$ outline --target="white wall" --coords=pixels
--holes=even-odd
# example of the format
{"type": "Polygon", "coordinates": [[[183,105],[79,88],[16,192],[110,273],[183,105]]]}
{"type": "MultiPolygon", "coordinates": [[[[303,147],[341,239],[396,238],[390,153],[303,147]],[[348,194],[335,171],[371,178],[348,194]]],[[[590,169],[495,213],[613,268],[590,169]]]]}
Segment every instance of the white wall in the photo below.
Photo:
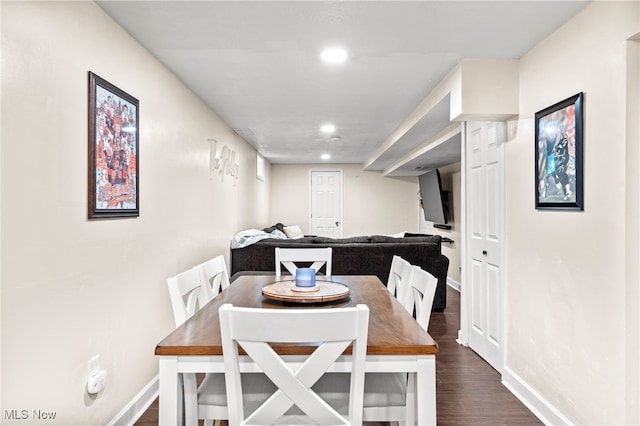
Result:
{"type": "MultiPolygon", "coordinates": [[[[637,167],[640,161],[640,31],[634,38],[627,43],[627,114],[626,157],[627,161],[626,174],[626,285],[626,292],[625,296],[627,301],[626,320],[626,369],[627,424],[640,424],[640,284],[640,218],[640,171],[637,167]]],[[[640,8],[638,8],[639,19],[640,21],[640,8]]]]}
{"type": "Polygon", "coordinates": [[[271,220],[274,224],[278,222],[288,225],[299,225],[305,234],[309,232],[309,169],[343,170],[344,225],[343,237],[378,234],[393,234],[401,232],[417,232],[418,226],[416,215],[417,195],[417,178],[388,178],[377,172],[364,171],[361,165],[348,164],[336,165],[294,165],[274,164],[272,167],[271,220]]]}
{"type": "Polygon", "coordinates": [[[627,167],[637,168],[639,163],[625,164],[625,145],[626,57],[627,39],[640,31],[639,2],[593,2],[574,18],[521,58],[520,77],[520,114],[506,147],[507,218],[506,337],[506,368],[520,378],[572,422],[579,424],[625,424],[625,311],[626,303],[638,304],[637,300],[625,301],[625,206],[625,176],[627,167]],[[534,113],[580,91],[585,93],[584,170],[585,210],[581,212],[536,211],[534,207],[534,113]]]}
{"type": "Polygon", "coordinates": [[[167,70],[92,2],[2,2],[2,79],[1,258],[1,424],[33,424],[33,420],[7,421],[4,410],[43,410],[56,412],[56,419],[46,424],[75,425],[106,424],[157,374],[156,343],[174,328],[165,278],[218,254],[228,255],[230,240],[238,229],[269,224],[269,164],[265,183],[255,179],[255,151],[167,70]],[[88,71],[93,71],[140,100],[140,218],[131,219],[87,221],[87,135],[88,71]],[[235,184],[229,176],[209,175],[209,137],[239,153],[241,174],[235,184]],[[85,389],[88,360],[97,354],[108,373],[106,388],[96,399],[88,396],[85,389]]]}

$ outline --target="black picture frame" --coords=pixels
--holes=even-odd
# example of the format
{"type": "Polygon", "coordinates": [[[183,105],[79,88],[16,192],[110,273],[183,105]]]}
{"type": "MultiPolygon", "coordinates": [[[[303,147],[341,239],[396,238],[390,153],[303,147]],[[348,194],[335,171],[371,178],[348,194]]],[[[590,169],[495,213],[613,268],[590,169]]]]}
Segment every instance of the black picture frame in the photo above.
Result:
{"type": "Polygon", "coordinates": [[[583,171],[583,131],[584,127],[583,118],[584,94],[581,92],[566,99],[535,113],[535,208],[539,210],[584,210],[583,171]]]}
{"type": "Polygon", "coordinates": [[[139,217],[139,101],[135,98],[92,72],[89,72],[89,100],[88,104],[89,118],[88,157],[88,219],[139,217]]]}

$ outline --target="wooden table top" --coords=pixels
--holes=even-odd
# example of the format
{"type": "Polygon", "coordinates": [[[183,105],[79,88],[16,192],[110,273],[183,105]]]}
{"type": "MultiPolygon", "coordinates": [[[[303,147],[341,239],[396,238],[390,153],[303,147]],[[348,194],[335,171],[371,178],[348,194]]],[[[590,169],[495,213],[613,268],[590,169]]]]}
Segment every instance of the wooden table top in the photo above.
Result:
{"type": "MultiPolygon", "coordinates": [[[[280,309],[294,308],[309,309],[354,306],[358,304],[366,304],[370,310],[369,328],[367,346],[367,355],[414,355],[421,354],[434,355],[438,353],[437,343],[431,337],[399,303],[376,276],[357,276],[353,275],[331,276],[331,281],[346,284],[350,289],[350,296],[343,300],[312,305],[308,304],[294,304],[270,300],[262,295],[262,288],[277,281],[274,275],[245,275],[237,278],[233,283],[182,325],[161,341],[155,349],[155,355],[222,355],[218,309],[223,303],[230,303],[235,306],[280,309]]],[[[313,346],[282,344],[272,344],[275,351],[283,355],[311,354],[313,346]]]]}

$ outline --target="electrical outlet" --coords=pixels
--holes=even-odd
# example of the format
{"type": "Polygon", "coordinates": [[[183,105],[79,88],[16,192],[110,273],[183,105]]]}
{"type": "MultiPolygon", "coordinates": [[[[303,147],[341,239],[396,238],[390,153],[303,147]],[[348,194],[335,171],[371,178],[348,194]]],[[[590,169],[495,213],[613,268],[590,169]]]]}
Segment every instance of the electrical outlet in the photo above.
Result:
{"type": "Polygon", "coordinates": [[[92,395],[96,394],[100,392],[104,389],[106,378],[106,370],[100,369],[100,359],[98,354],[88,361],[87,382],[87,392],[92,395]]]}
{"type": "Polygon", "coordinates": [[[98,370],[90,373],[87,383],[87,392],[92,395],[96,394],[100,392],[104,389],[106,380],[107,373],[106,370],[98,370]]]}

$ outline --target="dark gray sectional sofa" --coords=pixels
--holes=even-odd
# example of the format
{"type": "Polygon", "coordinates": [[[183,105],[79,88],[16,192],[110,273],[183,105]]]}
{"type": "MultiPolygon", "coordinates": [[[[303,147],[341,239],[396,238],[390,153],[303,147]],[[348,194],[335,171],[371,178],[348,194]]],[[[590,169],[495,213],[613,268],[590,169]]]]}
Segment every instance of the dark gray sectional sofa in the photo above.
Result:
{"type": "Polygon", "coordinates": [[[266,239],[242,248],[231,249],[231,271],[232,279],[239,274],[253,272],[275,272],[275,247],[301,248],[306,247],[332,247],[332,275],[376,275],[383,283],[387,283],[388,277],[393,255],[398,255],[411,263],[420,267],[435,276],[438,280],[433,306],[433,311],[443,311],[446,306],[446,284],[449,259],[441,253],[441,236],[411,236],[400,238],[373,235],[369,236],[338,239],[308,236],[300,239],[266,239]]]}

